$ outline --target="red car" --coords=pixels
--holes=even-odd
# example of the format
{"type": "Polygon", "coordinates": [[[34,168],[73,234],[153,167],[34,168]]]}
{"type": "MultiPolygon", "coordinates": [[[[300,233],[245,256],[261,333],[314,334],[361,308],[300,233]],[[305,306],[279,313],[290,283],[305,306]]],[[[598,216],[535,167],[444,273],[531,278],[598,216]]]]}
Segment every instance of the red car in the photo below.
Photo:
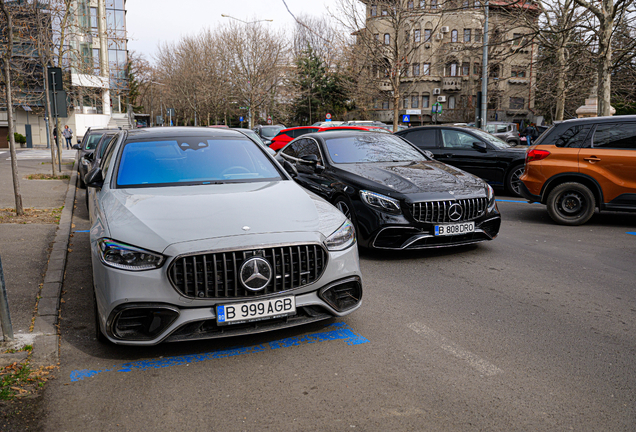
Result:
{"type": "Polygon", "coordinates": [[[302,135],[313,132],[320,131],[318,130],[322,129],[315,126],[302,126],[298,127],[293,127],[281,130],[277,135],[273,137],[269,146],[271,149],[276,151],[284,147],[288,143],[295,138],[302,135]]]}

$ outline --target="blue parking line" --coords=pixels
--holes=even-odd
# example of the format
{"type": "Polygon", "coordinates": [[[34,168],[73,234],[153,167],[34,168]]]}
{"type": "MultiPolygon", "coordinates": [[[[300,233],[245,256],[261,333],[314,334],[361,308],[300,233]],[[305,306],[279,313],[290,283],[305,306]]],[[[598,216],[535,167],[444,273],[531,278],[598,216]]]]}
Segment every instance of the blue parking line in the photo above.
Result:
{"type": "Polygon", "coordinates": [[[631,235],[635,235],[636,237],[636,232],[627,232],[627,234],[631,235]]]}
{"type": "Polygon", "coordinates": [[[158,369],[205,361],[261,352],[271,350],[321,342],[337,340],[346,340],[348,345],[357,345],[369,342],[366,338],[356,334],[346,323],[334,323],[325,327],[326,331],[301,336],[282,339],[263,344],[247,347],[242,346],[216,350],[205,353],[138,361],[116,365],[109,369],[93,370],[85,369],[72,371],[70,375],[71,382],[75,382],[107,372],[131,372],[136,370],[143,371],[151,369],[158,369]]]}
{"type": "Polygon", "coordinates": [[[520,200],[508,200],[496,199],[497,202],[506,202],[521,203],[536,204],[534,203],[529,203],[528,201],[520,200]]]}
{"type": "Polygon", "coordinates": [[[78,230],[74,231],[74,233],[88,233],[91,231],[89,230],[78,230]]]}

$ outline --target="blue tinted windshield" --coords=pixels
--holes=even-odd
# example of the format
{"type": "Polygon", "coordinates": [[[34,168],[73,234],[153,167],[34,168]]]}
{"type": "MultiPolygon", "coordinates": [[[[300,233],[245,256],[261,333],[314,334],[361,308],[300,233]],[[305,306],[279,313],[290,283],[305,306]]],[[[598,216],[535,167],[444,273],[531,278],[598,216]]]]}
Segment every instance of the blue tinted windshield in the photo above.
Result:
{"type": "Polygon", "coordinates": [[[247,139],[220,139],[212,140],[204,138],[185,137],[175,140],[132,142],[126,143],[123,149],[117,176],[117,186],[122,187],[174,185],[179,184],[203,184],[252,181],[275,180],[282,179],[281,175],[257,144],[247,139]]]}

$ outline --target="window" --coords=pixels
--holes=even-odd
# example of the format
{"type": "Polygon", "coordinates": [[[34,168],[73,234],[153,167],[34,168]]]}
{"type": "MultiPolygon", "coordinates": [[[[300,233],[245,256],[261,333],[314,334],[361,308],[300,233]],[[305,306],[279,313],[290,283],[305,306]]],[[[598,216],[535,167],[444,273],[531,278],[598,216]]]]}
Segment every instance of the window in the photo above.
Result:
{"type": "Polygon", "coordinates": [[[475,8],[480,8],[481,6],[481,1],[479,0],[475,0],[474,5],[475,8]]]}
{"type": "Polygon", "coordinates": [[[431,9],[437,9],[438,1],[439,0],[431,0],[430,5],[431,9]]]}
{"type": "Polygon", "coordinates": [[[403,101],[403,109],[408,109],[408,100],[409,100],[408,96],[404,96],[403,101]]]}
{"type": "Polygon", "coordinates": [[[387,16],[388,14],[388,10],[386,9],[382,9],[381,13],[383,17],[384,16],[387,16]]]}
{"type": "Polygon", "coordinates": [[[455,96],[449,96],[448,101],[448,109],[455,109],[456,105],[456,101],[455,96]]]}
{"type": "Polygon", "coordinates": [[[479,140],[479,139],[467,133],[458,130],[446,129],[441,129],[442,137],[442,145],[444,148],[467,149],[473,149],[473,143],[479,140]]]}
{"type": "Polygon", "coordinates": [[[471,42],[471,29],[464,29],[464,42],[468,43],[471,42]]]}
{"type": "Polygon", "coordinates": [[[451,76],[453,77],[458,76],[458,64],[455,62],[448,64],[447,76],[451,76]]]}
{"type": "Polygon", "coordinates": [[[419,29],[415,29],[414,32],[414,42],[417,43],[421,42],[421,30],[419,29]]]}
{"type": "Polygon", "coordinates": [[[426,76],[430,75],[430,63],[423,63],[422,66],[422,75],[426,75],[426,76]]]}
{"type": "Polygon", "coordinates": [[[493,78],[499,78],[499,71],[500,69],[498,65],[494,65],[490,67],[490,71],[489,76],[493,78]]]}
{"type": "Polygon", "coordinates": [[[372,5],[371,8],[371,16],[373,17],[377,16],[377,5],[372,5]]]}
{"type": "Polygon", "coordinates": [[[492,97],[491,99],[490,97],[487,105],[487,109],[490,109],[495,110],[499,108],[499,101],[498,97],[492,97]]]}
{"type": "Polygon", "coordinates": [[[379,34],[374,34],[374,40],[379,42],[379,34]]]}
{"type": "Polygon", "coordinates": [[[390,43],[390,34],[386,33],[385,35],[384,33],[384,43],[385,45],[389,45],[390,43]]]}
{"type": "Polygon", "coordinates": [[[378,100],[376,98],[374,101],[374,109],[378,109],[380,108],[380,104],[378,100]]]}
{"type": "Polygon", "coordinates": [[[311,155],[317,156],[318,160],[318,164],[322,164],[322,159],[320,151],[317,144],[314,140],[310,139],[301,139],[290,145],[289,147],[293,147],[292,151],[297,155],[296,158],[300,159],[304,156],[311,155]]]}
{"type": "Polygon", "coordinates": [[[465,8],[469,8],[470,4],[470,1],[468,0],[463,0],[462,3],[462,7],[465,8]]]}
{"type": "Polygon", "coordinates": [[[389,101],[383,101],[382,104],[382,109],[385,109],[386,110],[390,108],[389,103],[389,101]]]}
{"type": "Polygon", "coordinates": [[[451,32],[451,42],[458,42],[458,31],[454,29],[451,32]]]}
{"type": "Polygon", "coordinates": [[[430,96],[428,95],[423,95],[422,98],[422,108],[429,108],[430,106],[430,96]]]}
{"type": "Polygon", "coordinates": [[[631,149],[636,149],[636,123],[614,123],[612,124],[604,124],[598,125],[594,134],[592,145],[595,148],[631,149]]]}
{"type": "Polygon", "coordinates": [[[589,123],[588,125],[582,125],[574,126],[570,128],[560,136],[557,134],[558,138],[556,139],[555,146],[558,147],[581,148],[584,147],[585,141],[588,134],[592,127],[589,123]]]}
{"type": "Polygon", "coordinates": [[[410,131],[406,132],[405,134],[401,136],[419,148],[436,148],[436,129],[422,129],[424,130],[410,131]]]}
{"type": "Polygon", "coordinates": [[[91,6],[90,11],[90,26],[93,31],[97,31],[98,27],[98,23],[97,8],[91,6]]]}
{"type": "Polygon", "coordinates": [[[100,49],[98,48],[93,48],[92,50],[93,62],[93,74],[96,75],[100,75],[101,68],[100,59],[100,49]]]}
{"type": "Polygon", "coordinates": [[[512,109],[523,109],[524,107],[524,98],[520,97],[510,97],[509,104],[509,108],[512,109]]]}
{"type": "Polygon", "coordinates": [[[420,65],[419,63],[415,63],[414,65],[413,63],[413,76],[419,76],[420,74],[420,65]]]}
{"type": "Polygon", "coordinates": [[[476,62],[473,65],[473,74],[477,76],[480,76],[481,74],[481,67],[480,63],[476,62]]]}
{"type": "Polygon", "coordinates": [[[513,36],[513,46],[520,46],[523,40],[523,35],[519,33],[514,33],[513,36]]]}
{"type": "Polygon", "coordinates": [[[424,0],[420,0],[419,4],[420,6],[420,8],[425,8],[426,6],[426,1],[424,0]]]}
{"type": "Polygon", "coordinates": [[[416,95],[412,95],[411,98],[411,108],[419,108],[419,96],[416,95]]]}
{"type": "Polygon", "coordinates": [[[414,7],[414,1],[410,0],[409,2],[408,0],[407,7],[409,9],[413,9],[414,7]]]}
{"type": "Polygon", "coordinates": [[[526,77],[526,73],[525,69],[519,68],[514,68],[514,66],[511,70],[511,77],[517,77],[524,78],[526,77]]]}
{"type": "Polygon", "coordinates": [[[482,29],[475,29],[474,36],[474,42],[477,43],[482,43],[482,29]]]}
{"type": "Polygon", "coordinates": [[[468,62],[463,62],[462,65],[462,75],[465,76],[469,76],[470,74],[470,66],[468,62]]]}
{"type": "Polygon", "coordinates": [[[429,42],[431,41],[431,37],[432,31],[431,29],[425,29],[424,32],[424,42],[429,42]]]}

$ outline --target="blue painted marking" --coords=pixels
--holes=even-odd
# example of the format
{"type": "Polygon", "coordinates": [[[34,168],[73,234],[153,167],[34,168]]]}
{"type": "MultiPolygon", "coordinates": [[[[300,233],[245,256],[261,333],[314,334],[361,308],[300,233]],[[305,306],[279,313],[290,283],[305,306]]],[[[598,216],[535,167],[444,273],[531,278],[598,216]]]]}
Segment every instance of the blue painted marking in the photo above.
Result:
{"type": "Polygon", "coordinates": [[[74,233],[88,233],[91,231],[89,230],[78,230],[74,231],[74,233]]]}
{"type": "Polygon", "coordinates": [[[521,203],[536,204],[534,203],[528,203],[527,201],[517,200],[508,200],[496,199],[497,202],[506,202],[521,203]]]}
{"type": "Polygon", "coordinates": [[[143,371],[150,369],[156,369],[201,362],[214,359],[224,358],[247,354],[263,352],[268,348],[271,350],[321,342],[337,340],[346,340],[348,345],[358,345],[370,342],[365,338],[357,334],[345,323],[334,323],[325,327],[326,331],[272,341],[266,345],[258,345],[247,347],[241,346],[215,350],[205,353],[138,361],[116,365],[108,369],[94,370],[86,369],[73,371],[70,375],[71,382],[75,382],[96,376],[101,373],[110,372],[132,372],[136,370],[143,371]]]}
{"type": "Polygon", "coordinates": [[[217,306],[217,320],[220,322],[225,322],[226,319],[224,306],[217,306]]]}
{"type": "Polygon", "coordinates": [[[631,235],[635,235],[636,237],[636,232],[627,232],[627,234],[631,235]]]}
{"type": "Polygon", "coordinates": [[[435,235],[439,235],[439,226],[435,226],[435,235]]]}

